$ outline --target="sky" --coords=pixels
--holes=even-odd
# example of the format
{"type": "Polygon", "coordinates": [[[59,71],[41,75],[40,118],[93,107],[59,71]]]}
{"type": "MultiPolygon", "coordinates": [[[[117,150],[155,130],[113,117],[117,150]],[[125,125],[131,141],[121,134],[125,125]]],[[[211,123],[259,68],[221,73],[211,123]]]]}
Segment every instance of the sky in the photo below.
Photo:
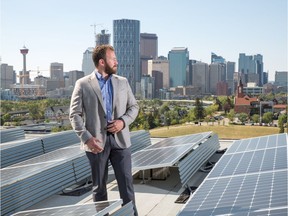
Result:
{"type": "Polygon", "coordinates": [[[1,18],[1,43],[0,52],[1,62],[12,66],[17,73],[23,69],[23,57],[19,50],[25,45],[29,50],[26,69],[34,71],[40,70],[43,76],[49,76],[49,69],[52,62],[64,63],[64,72],[82,69],[82,62],[83,54],[87,48],[95,46],[94,23],[96,27],[96,33],[100,33],[101,29],[106,29],[113,37],[113,20],[126,19],[140,20],[140,33],[155,33],[158,37],[158,55],[168,56],[169,51],[175,47],[184,47],[188,48],[190,59],[198,60],[210,64],[212,51],[229,61],[235,62],[237,72],[239,53],[254,55],[259,54],[263,55],[264,71],[269,72],[269,80],[273,81],[275,77],[275,71],[288,71],[287,64],[288,59],[287,52],[287,0],[177,0],[141,0],[112,0],[108,1],[90,0],[73,1],[67,0],[0,0],[1,18]]]}

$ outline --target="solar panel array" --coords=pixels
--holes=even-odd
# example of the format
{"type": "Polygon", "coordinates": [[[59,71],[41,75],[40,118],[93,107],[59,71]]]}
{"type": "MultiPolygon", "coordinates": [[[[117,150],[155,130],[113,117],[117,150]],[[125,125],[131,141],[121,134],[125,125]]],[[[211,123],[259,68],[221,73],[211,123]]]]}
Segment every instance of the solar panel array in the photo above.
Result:
{"type": "Polygon", "coordinates": [[[179,216],[204,215],[288,215],[287,188],[288,161],[287,154],[287,134],[276,134],[274,135],[266,136],[235,141],[232,145],[221,158],[198,189],[191,197],[179,214],[179,216]]]}
{"type": "MultiPolygon", "coordinates": [[[[52,216],[50,215],[57,216],[70,216],[74,215],[81,216],[103,216],[113,211],[117,208],[122,204],[122,200],[109,200],[111,201],[96,202],[92,203],[88,203],[77,205],[62,206],[49,208],[24,211],[13,214],[13,216],[52,216]]],[[[119,215],[126,216],[131,216],[135,213],[133,211],[133,207],[131,203],[129,203],[113,213],[114,216],[121,216],[119,215]],[[126,214],[119,214],[120,210],[126,214]]]]}
{"type": "Polygon", "coordinates": [[[8,129],[1,129],[0,132],[1,144],[11,141],[16,140],[25,139],[25,134],[24,129],[20,128],[12,128],[8,129]]]}
{"type": "MultiPolygon", "coordinates": [[[[23,210],[32,205],[56,193],[60,192],[63,188],[76,183],[82,180],[89,178],[91,174],[88,160],[84,152],[79,149],[79,144],[66,147],[41,155],[1,169],[1,213],[4,215],[8,215],[16,211],[23,210]]],[[[145,146],[149,146],[150,136],[146,131],[141,131],[139,132],[131,133],[132,146],[136,145],[138,149],[145,146]],[[147,143],[143,142],[144,139],[147,143]],[[136,138],[138,137],[140,141],[136,138]]],[[[58,139],[55,139],[55,146],[57,143],[58,139]]]]}
{"type": "Polygon", "coordinates": [[[59,133],[46,134],[42,137],[12,141],[6,143],[1,146],[1,167],[3,168],[29,159],[55,150],[64,147],[72,145],[80,142],[79,138],[74,131],[70,130],[70,131],[59,132],[59,133]]]}

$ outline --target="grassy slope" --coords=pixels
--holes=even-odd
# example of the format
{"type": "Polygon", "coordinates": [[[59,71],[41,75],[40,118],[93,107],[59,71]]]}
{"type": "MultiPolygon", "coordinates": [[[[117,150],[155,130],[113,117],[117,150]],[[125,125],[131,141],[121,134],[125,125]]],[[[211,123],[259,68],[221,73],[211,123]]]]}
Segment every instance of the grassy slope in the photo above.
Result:
{"type": "Polygon", "coordinates": [[[255,126],[232,125],[227,126],[217,125],[215,124],[214,126],[206,125],[197,126],[195,125],[183,125],[164,127],[150,130],[151,137],[171,137],[190,134],[199,133],[209,131],[213,131],[213,132],[218,134],[220,140],[221,139],[241,139],[268,135],[275,134],[279,133],[279,127],[255,126]]]}

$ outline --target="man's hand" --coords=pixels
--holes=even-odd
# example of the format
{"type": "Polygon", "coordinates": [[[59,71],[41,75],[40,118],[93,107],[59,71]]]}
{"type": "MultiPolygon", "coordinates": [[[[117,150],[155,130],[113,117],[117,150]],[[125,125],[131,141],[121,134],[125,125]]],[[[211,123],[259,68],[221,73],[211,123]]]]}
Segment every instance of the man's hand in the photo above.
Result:
{"type": "Polygon", "coordinates": [[[85,143],[87,146],[91,151],[91,152],[95,154],[100,153],[104,150],[103,149],[100,145],[101,141],[95,138],[96,137],[92,137],[85,143]]]}
{"type": "Polygon", "coordinates": [[[124,125],[124,124],[123,120],[114,120],[110,122],[109,123],[107,126],[107,131],[114,134],[117,133],[123,129],[124,125]]]}

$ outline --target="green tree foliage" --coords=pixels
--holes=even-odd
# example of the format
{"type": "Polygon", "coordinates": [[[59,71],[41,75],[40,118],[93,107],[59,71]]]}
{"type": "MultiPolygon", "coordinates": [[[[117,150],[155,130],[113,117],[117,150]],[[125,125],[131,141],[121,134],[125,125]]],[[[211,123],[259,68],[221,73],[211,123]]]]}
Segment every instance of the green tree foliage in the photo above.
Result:
{"type": "Polygon", "coordinates": [[[220,105],[216,104],[212,104],[214,105],[207,106],[205,109],[205,115],[209,117],[212,117],[214,113],[218,111],[218,106],[220,105]]]}
{"type": "Polygon", "coordinates": [[[192,122],[196,120],[195,113],[194,114],[194,109],[190,109],[188,112],[187,116],[187,120],[188,122],[192,122]]]}
{"type": "Polygon", "coordinates": [[[164,114],[170,110],[168,102],[166,102],[160,107],[159,112],[160,114],[164,114]]]}
{"type": "Polygon", "coordinates": [[[235,113],[234,109],[231,109],[229,113],[228,112],[227,116],[229,120],[229,121],[233,122],[235,117],[235,113]]]}
{"type": "Polygon", "coordinates": [[[285,130],[284,129],[286,124],[286,129],[288,133],[287,115],[288,114],[281,114],[283,115],[279,115],[278,120],[279,133],[284,133],[285,130]]]}
{"type": "Polygon", "coordinates": [[[239,121],[243,124],[248,120],[248,114],[244,113],[240,113],[238,117],[239,121]]]}
{"type": "Polygon", "coordinates": [[[262,122],[265,123],[269,124],[273,122],[273,113],[271,112],[267,112],[265,113],[264,113],[262,118],[262,122]]]}
{"type": "Polygon", "coordinates": [[[201,120],[204,119],[205,115],[205,113],[202,101],[201,102],[199,98],[196,98],[194,112],[195,117],[197,120],[201,120]]]}
{"type": "Polygon", "coordinates": [[[260,117],[260,115],[258,114],[254,114],[251,118],[254,123],[259,123],[260,117]]]}

